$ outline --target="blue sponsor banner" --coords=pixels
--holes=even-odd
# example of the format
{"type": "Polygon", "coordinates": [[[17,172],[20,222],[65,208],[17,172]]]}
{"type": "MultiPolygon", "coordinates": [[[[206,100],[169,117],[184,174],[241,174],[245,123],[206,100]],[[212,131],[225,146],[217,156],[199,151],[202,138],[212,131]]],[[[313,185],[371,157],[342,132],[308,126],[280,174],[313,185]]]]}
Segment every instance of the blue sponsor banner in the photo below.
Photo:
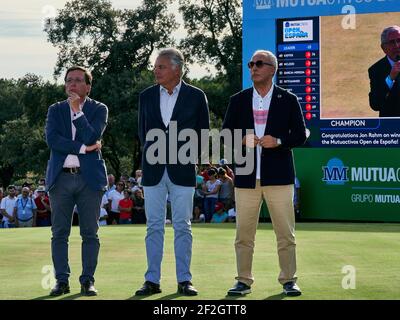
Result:
{"type": "Polygon", "coordinates": [[[267,19],[283,17],[298,17],[314,15],[324,16],[331,15],[339,15],[345,13],[349,9],[348,6],[354,7],[357,13],[391,12],[399,10],[399,4],[398,0],[248,0],[244,0],[243,4],[244,20],[253,19],[267,19]]]}

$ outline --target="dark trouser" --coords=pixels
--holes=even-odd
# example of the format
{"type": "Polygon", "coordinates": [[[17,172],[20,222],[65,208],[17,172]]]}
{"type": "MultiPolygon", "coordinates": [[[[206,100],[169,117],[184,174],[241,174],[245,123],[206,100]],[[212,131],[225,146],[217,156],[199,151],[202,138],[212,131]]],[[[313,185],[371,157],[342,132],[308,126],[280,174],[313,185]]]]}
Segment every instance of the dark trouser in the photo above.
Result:
{"type": "Polygon", "coordinates": [[[47,218],[37,218],[36,221],[36,226],[39,227],[44,227],[51,226],[51,221],[50,217],[45,217],[47,218]]]}
{"type": "Polygon", "coordinates": [[[215,212],[215,205],[218,199],[216,198],[205,198],[204,201],[204,208],[205,220],[206,222],[210,222],[212,218],[213,213],[215,212]]]}
{"type": "Polygon", "coordinates": [[[55,276],[58,281],[67,282],[70,274],[70,268],[68,262],[68,240],[70,233],[74,205],[77,205],[79,216],[80,234],[82,238],[82,273],[79,279],[81,283],[88,281],[94,281],[94,274],[96,269],[98,256],[100,245],[97,233],[98,229],[98,222],[102,195],[102,191],[90,189],[80,174],[74,174],[61,172],[54,186],[50,189],[49,193],[52,209],[51,219],[52,221],[52,240],[51,244],[52,256],[55,272],[55,276]]]}
{"type": "Polygon", "coordinates": [[[120,220],[120,212],[115,212],[111,211],[108,213],[107,224],[108,225],[112,225],[113,223],[114,220],[115,222],[115,224],[119,224],[120,220]]]}

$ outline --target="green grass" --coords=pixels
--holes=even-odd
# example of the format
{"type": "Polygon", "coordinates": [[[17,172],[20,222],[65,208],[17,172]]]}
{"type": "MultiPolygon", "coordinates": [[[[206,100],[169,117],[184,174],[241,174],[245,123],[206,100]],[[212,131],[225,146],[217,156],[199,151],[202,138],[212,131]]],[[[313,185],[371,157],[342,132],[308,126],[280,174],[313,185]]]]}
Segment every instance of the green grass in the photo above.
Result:
{"type": "MultiPolygon", "coordinates": [[[[297,245],[298,283],[303,291],[303,296],[294,299],[400,299],[397,283],[400,260],[400,224],[334,223],[297,223],[297,245]],[[353,265],[356,269],[356,289],[342,289],[342,280],[344,275],[341,268],[346,265],[353,265]]],[[[226,291],[233,285],[236,272],[234,248],[235,224],[213,225],[195,224],[192,229],[194,238],[192,264],[193,283],[200,292],[199,296],[187,298],[176,295],[176,286],[175,265],[173,251],[173,228],[167,225],[166,232],[161,285],[163,292],[143,299],[209,299],[216,300],[225,299],[226,291]]],[[[43,266],[51,265],[50,242],[51,233],[49,228],[0,230],[0,299],[48,299],[49,288],[42,288],[42,280],[47,275],[42,273],[43,266]]],[[[132,225],[130,226],[107,226],[100,229],[101,248],[98,267],[96,273],[96,287],[99,291],[98,299],[136,299],[133,294],[143,283],[143,277],[146,267],[146,258],[144,242],[145,226],[132,225]]],[[[253,272],[255,279],[251,294],[238,300],[287,299],[280,295],[281,287],[276,280],[279,272],[275,238],[271,224],[263,223],[258,226],[253,267],[253,272]]],[[[70,239],[71,293],[56,299],[94,299],[79,297],[80,286],[78,280],[81,270],[79,228],[73,227],[70,239]]]]}

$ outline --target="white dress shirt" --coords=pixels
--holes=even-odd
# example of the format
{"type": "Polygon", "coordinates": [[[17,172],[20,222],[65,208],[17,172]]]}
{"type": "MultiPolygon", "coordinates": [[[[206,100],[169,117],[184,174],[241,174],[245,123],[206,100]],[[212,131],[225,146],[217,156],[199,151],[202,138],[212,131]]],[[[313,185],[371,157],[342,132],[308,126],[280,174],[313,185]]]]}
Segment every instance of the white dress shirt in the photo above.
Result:
{"type": "Polygon", "coordinates": [[[180,81],[177,86],[173,89],[172,94],[169,94],[167,89],[160,85],[160,107],[162,119],[165,126],[168,127],[176,102],[178,97],[182,82],[180,81]]]}
{"type": "MultiPolygon", "coordinates": [[[[274,86],[273,84],[268,93],[263,97],[257,92],[256,88],[253,88],[253,115],[254,119],[255,135],[259,138],[264,136],[267,119],[273,92],[274,86]]],[[[262,147],[259,145],[256,146],[257,150],[256,154],[257,158],[256,179],[260,179],[260,173],[261,157],[262,147]]]]}
{"type": "MultiPolygon", "coordinates": [[[[73,112],[72,108],[70,108],[71,121],[72,135],[72,140],[75,140],[76,132],[76,128],[73,123],[72,121],[75,120],[84,115],[82,111],[83,106],[86,101],[86,98],[85,101],[79,106],[80,110],[80,112],[76,113],[73,112]]],[[[79,159],[77,155],[69,154],[65,159],[63,167],[66,168],[80,167],[80,164],[79,159]]],[[[86,145],[82,144],[81,148],[80,149],[80,154],[85,154],[86,152],[86,145]]]]}

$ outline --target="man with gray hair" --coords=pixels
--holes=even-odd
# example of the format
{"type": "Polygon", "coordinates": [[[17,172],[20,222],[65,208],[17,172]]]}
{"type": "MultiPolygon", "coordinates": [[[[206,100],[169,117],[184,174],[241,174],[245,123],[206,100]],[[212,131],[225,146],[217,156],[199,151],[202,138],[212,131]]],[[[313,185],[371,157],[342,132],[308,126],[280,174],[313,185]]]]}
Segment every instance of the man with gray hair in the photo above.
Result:
{"type": "Polygon", "coordinates": [[[379,112],[379,117],[399,117],[400,115],[400,61],[400,26],[394,25],[384,29],[381,35],[381,47],[386,56],[381,59],[369,68],[368,73],[369,73],[370,85],[369,101],[372,109],[379,112]]]}
{"type": "Polygon", "coordinates": [[[278,280],[283,286],[283,293],[289,296],[297,296],[301,294],[301,289],[297,286],[296,265],[295,220],[293,204],[293,195],[295,172],[292,149],[303,144],[306,140],[306,130],[301,107],[295,95],[273,84],[273,78],[277,70],[277,60],[271,51],[258,50],[253,55],[248,65],[253,83],[253,87],[244,90],[232,96],[224,119],[223,128],[231,131],[242,130],[241,143],[243,147],[253,153],[255,166],[250,174],[240,174],[239,170],[242,165],[236,162],[235,182],[236,218],[236,237],[235,244],[237,271],[236,283],[228,292],[228,296],[240,296],[250,293],[254,278],[252,274],[252,265],[255,243],[255,239],[261,204],[264,198],[268,207],[272,223],[276,236],[280,270],[278,280]],[[253,134],[245,134],[249,130],[253,130],[253,134]]]}
{"type": "Polygon", "coordinates": [[[146,249],[148,266],[143,287],[136,291],[136,295],[149,295],[161,292],[160,285],[164,238],[164,230],[166,214],[167,195],[171,203],[174,232],[174,244],[176,264],[176,274],[178,285],[178,293],[192,296],[198,294],[191,282],[192,276],[190,270],[192,251],[192,244],[191,219],[193,207],[193,199],[196,183],[195,161],[187,163],[178,157],[179,148],[187,143],[200,152],[195,158],[201,154],[198,145],[194,146],[184,133],[189,131],[196,133],[199,142],[202,129],[209,129],[209,115],[207,99],[203,91],[187,84],[182,80],[184,60],[183,54],[179,50],[172,48],[160,50],[154,66],[154,73],[157,84],[146,89],[139,95],[139,114],[138,133],[143,148],[142,169],[142,182],[145,198],[145,210],[147,221],[146,249]],[[155,145],[160,144],[160,139],[165,139],[165,143],[157,151],[159,159],[153,162],[155,145]],[[150,137],[156,132],[163,136],[156,139],[150,137]],[[181,132],[186,138],[182,141],[177,139],[181,132]]]}

